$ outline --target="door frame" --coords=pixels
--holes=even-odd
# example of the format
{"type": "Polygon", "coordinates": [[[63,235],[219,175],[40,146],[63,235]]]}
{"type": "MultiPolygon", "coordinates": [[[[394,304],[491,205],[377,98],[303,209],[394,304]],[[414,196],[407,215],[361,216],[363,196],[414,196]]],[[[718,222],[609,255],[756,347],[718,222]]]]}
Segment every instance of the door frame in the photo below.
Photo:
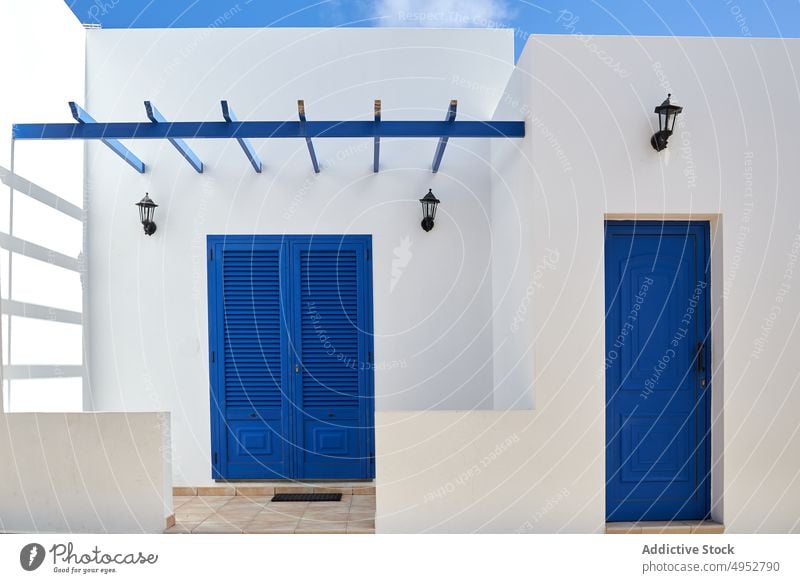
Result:
{"type": "MultiPolygon", "coordinates": [[[[711,232],[715,227],[713,218],[688,219],[648,216],[650,217],[616,219],[612,216],[606,216],[604,222],[603,268],[604,280],[604,296],[607,296],[609,286],[606,269],[606,244],[610,229],[631,233],[635,231],[639,233],[655,230],[661,232],[672,230],[678,234],[687,233],[691,230],[696,232],[700,246],[697,252],[700,265],[700,272],[704,273],[707,284],[702,310],[698,310],[698,320],[702,319],[702,327],[705,331],[705,345],[703,353],[703,363],[706,373],[706,384],[700,397],[696,402],[702,401],[702,410],[697,416],[699,443],[694,444],[698,452],[698,478],[703,484],[701,493],[703,507],[701,519],[710,519],[712,512],[712,427],[711,422],[713,403],[712,382],[713,376],[713,323],[711,318],[712,290],[715,286],[712,267],[713,250],[711,238],[711,232]],[[705,477],[700,479],[701,470],[705,477]]],[[[608,409],[609,399],[608,377],[603,386],[605,396],[605,444],[604,451],[607,452],[609,440],[608,409]]],[[[609,314],[604,300],[604,360],[607,355],[610,331],[606,324],[609,314]]],[[[607,492],[610,460],[606,453],[605,474],[605,491],[607,492]]],[[[609,518],[609,510],[606,506],[604,514],[607,521],[621,520],[609,518]]],[[[607,507],[607,493],[603,498],[607,507]]]]}
{"type": "MultiPolygon", "coordinates": [[[[208,349],[211,453],[211,475],[215,481],[237,480],[239,478],[227,478],[227,458],[221,450],[227,433],[225,428],[224,371],[215,354],[220,353],[221,333],[219,315],[222,306],[219,275],[222,263],[214,260],[220,256],[225,244],[280,244],[280,288],[282,307],[281,345],[283,351],[289,347],[287,312],[291,313],[294,300],[291,296],[291,285],[283,285],[283,281],[290,282],[292,268],[291,253],[293,243],[310,244],[316,242],[330,244],[344,242],[362,244],[366,255],[363,270],[357,275],[364,291],[360,306],[364,311],[366,347],[369,358],[364,360],[363,378],[367,395],[365,432],[366,436],[366,449],[369,453],[367,479],[375,479],[375,432],[374,329],[372,247],[372,236],[368,234],[324,234],[320,235],[300,234],[262,234],[234,235],[208,234],[207,239],[206,265],[208,304],[208,349]]],[[[293,375],[288,372],[289,366],[282,366],[281,379],[289,394],[295,399],[296,391],[293,375]]],[[[295,461],[291,455],[286,458],[290,476],[296,474],[295,461]]],[[[276,479],[275,477],[247,478],[247,480],[276,479]]],[[[295,427],[290,437],[297,443],[294,434],[295,427]]],[[[282,479],[292,479],[289,475],[282,479]]]]}

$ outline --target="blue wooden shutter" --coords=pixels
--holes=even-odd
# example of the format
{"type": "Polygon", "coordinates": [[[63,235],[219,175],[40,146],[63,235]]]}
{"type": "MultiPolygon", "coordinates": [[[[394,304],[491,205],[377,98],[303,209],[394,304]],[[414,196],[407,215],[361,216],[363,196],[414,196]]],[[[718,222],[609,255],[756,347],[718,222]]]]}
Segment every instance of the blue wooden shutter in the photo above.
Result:
{"type": "Polygon", "coordinates": [[[294,248],[295,294],[295,357],[299,364],[296,382],[298,389],[295,395],[301,404],[296,413],[297,426],[296,435],[302,478],[369,478],[369,433],[372,429],[366,427],[368,403],[364,372],[368,362],[363,281],[361,277],[366,250],[361,244],[323,243],[314,241],[310,244],[297,244],[294,248]]]}
{"type": "Polygon", "coordinates": [[[221,403],[224,407],[222,432],[227,463],[226,478],[286,477],[288,473],[286,440],[287,426],[283,391],[283,360],[285,351],[282,337],[281,248],[279,244],[222,244],[218,245],[220,251],[222,294],[218,302],[223,326],[220,351],[223,391],[221,403]]]}

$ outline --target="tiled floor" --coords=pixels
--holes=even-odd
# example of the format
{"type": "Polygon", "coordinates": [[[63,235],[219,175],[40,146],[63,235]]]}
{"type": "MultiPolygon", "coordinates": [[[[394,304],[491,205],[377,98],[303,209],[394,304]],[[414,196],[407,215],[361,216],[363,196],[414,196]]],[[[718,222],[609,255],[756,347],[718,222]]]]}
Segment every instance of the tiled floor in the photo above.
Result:
{"type": "Polygon", "coordinates": [[[340,502],[271,502],[272,496],[249,496],[245,495],[227,496],[218,495],[206,496],[173,496],[176,523],[164,532],[169,533],[217,534],[224,533],[264,533],[287,534],[295,533],[364,534],[374,534],[375,496],[345,494],[340,502]]]}

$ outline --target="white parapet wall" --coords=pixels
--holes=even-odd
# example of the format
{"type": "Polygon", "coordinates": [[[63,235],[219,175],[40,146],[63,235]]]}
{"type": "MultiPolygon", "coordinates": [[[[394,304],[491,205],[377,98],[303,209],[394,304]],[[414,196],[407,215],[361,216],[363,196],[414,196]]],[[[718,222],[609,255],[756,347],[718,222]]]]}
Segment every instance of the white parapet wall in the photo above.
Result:
{"type": "Polygon", "coordinates": [[[603,419],[589,417],[601,398],[594,394],[579,402],[574,401],[569,390],[552,396],[540,411],[385,412],[377,415],[377,488],[376,533],[601,533],[604,527],[603,498],[604,462],[602,438],[603,419]],[[571,441],[560,436],[569,434],[571,441]]]}
{"type": "Polygon", "coordinates": [[[0,465],[3,469],[3,478],[0,482],[0,532],[162,533],[172,510],[170,440],[170,414],[165,412],[89,412],[83,413],[8,413],[0,416],[0,465]]]}

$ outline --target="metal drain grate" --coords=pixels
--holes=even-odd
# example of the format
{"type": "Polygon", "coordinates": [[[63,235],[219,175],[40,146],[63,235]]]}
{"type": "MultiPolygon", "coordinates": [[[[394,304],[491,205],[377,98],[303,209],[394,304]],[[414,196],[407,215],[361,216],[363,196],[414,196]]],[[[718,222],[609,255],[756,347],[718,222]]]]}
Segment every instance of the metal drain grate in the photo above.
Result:
{"type": "Polygon", "coordinates": [[[309,494],[299,493],[281,493],[273,495],[272,502],[336,502],[341,501],[342,495],[341,493],[313,493],[309,494]]]}

